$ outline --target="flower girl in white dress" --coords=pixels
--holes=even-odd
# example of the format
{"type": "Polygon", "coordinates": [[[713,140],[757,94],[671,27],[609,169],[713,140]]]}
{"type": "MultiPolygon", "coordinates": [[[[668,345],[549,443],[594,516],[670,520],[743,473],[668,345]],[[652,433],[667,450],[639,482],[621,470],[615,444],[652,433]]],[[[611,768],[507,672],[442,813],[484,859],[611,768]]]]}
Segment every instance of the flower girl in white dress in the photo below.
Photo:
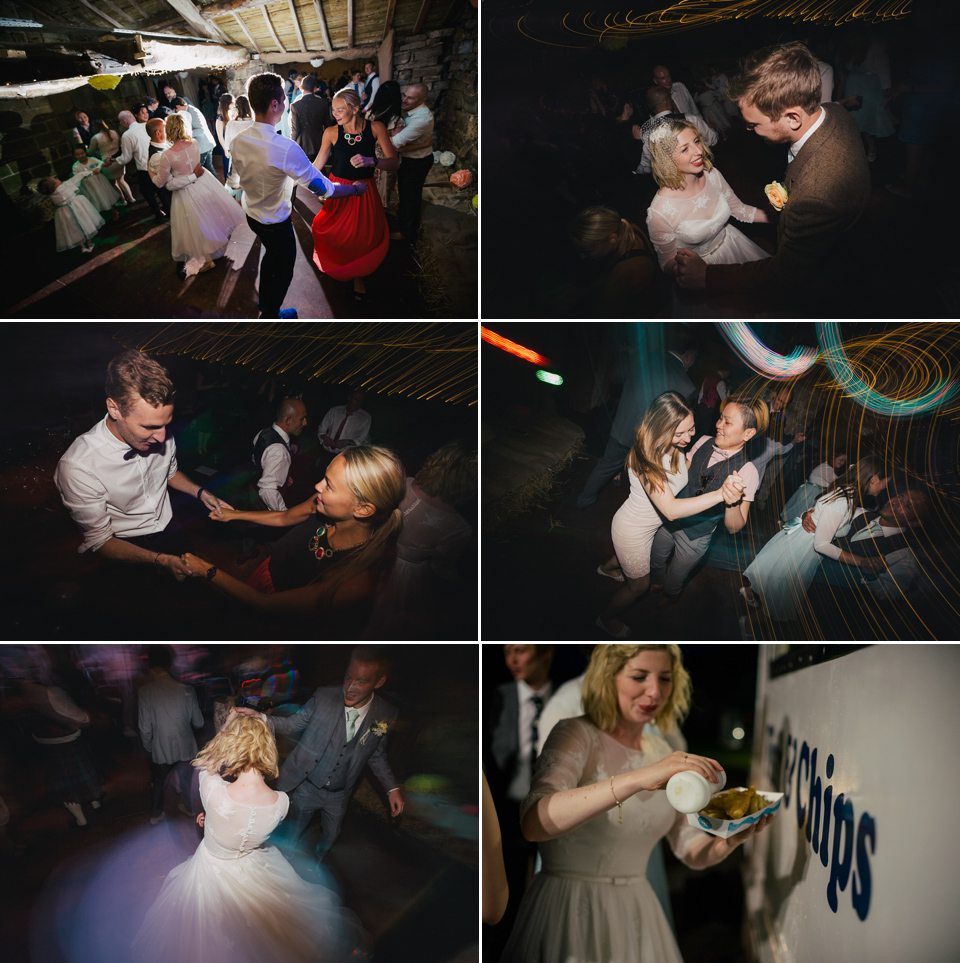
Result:
{"type": "MultiPolygon", "coordinates": [[[[232,233],[244,218],[241,207],[215,176],[201,170],[196,180],[172,190],[171,220],[172,257],[177,261],[185,263],[193,258],[203,263],[200,272],[214,267],[215,259],[223,255],[232,233]]],[[[201,159],[198,143],[187,134],[182,114],[170,114],[165,121],[166,138],[171,146],[158,155],[155,164],[151,166],[151,178],[157,187],[163,187],[174,179],[197,171],[201,159]]]]}
{"type": "Polygon", "coordinates": [[[38,182],[37,189],[40,193],[50,197],[56,206],[54,218],[56,237],[56,248],[58,252],[81,246],[84,253],[91,253],[93,249],[93,238],[105,222],[87,198],[79,193],[81,180],[90,176],[90,171],[81,171],[62,183],[57,177],[44,178],[38,182]]]}

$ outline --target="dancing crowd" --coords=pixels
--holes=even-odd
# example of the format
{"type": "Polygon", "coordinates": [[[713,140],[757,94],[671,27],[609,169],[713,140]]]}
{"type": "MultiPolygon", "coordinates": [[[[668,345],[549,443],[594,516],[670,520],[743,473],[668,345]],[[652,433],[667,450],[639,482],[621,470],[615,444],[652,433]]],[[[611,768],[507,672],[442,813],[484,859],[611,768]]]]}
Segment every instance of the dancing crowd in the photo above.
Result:
{"type": "Polygon", "coordinates": [[[838,298],[848,295],[855,256],[869,260],[868,201],[880,191],[882,216],[890,223],[907,213],[919,185],[936,181],[929,167],[936,146],[950,137],[956,115],[956,55],[931,35],[917,27],[915,50],[898,46],[895,59],[886,49],[892,33],[851,24],[838,33],[746,51],[727,50],[726,61],[715,49],[674,53],[677,60],[644,68],[634,58],[585,68],[578,88],[572,77],[541,85],[539,134],[505,130],[518,161],[535,145],[546,178],[541,203],[559,223],[564,211],[568,250],[556,250],[554,261],[579,254],[587,263],[567,267],[579,275],[574,283],[558,276],[553,295],[559,305],[576,306],[567,316],[608,318],[636,316],[640,304],[645,317],[702,317],[834,316],[838,298]],[[761,150],[756,137],[785,151],[761,150]]]}
{"type": "Polygon", "coordinates": [[[312,620],[322,616],[327,634],[341,630],[343,637],[424,637],[436,627],[434,599],[440,585],[458,582],[458,560],[473,538],[472,526],[462,517],[476,495],[476,450],[470,445],[451,440],[426,457],[416,475],[409,474],[395,451],[369,443],[371,416],[361,408],[366,392],[352,391],[345,405],[331,407],[319,425],[320,457],[311,469],[320,479],[308,499],[290,504],[292,459],[309,414],[300,397],[279,397],[274,422],[256,433],[248,456],[254,477],[241,497],[251,509],[232,505],[186,475],[178,466],[176,442],[168,429],[174,415],[175,387],[166,369],[143,353],[129,349],[109,362],[106,385],[106,416],[74,441],[60,459],[54,479],[64,504],[83,535],[81,548],[109,564],[163,569],[179,581],[191,579],[223,597],[229,607],[243,606],[269,619],[312,620]],[[213,522],[236,529],[240,550],[235,562],[212,564],[173,514],[170,490],[198,499],[213,522]],[[257,558],[260,563],[252,573],[244,567],[257,558]]]}
{"type": "MultiPolygon", "coordinates": [[[[70,902],[84,905],[71,927],[71,909],[55,906],[59,956],[72,960],[83,958],[103,925],[109,928],[111,944],[97,958],[145,963],[170,959],[268,960],[279,963],[368,959],[374,938],[341,902],[327,862],[360,779],[368,769],[382,788],[381,803],[393,821],[405,811],[405,793],[387,758],[399,712],[383,688],[398,670],[393,656],[373,647],[353,648],[340,683],[307,689],[285,646],[231,647],[216,651],[204,646],[137,645],[40,647],[10,644],[0,647],[0,711],[5,731],[0,845],[11,864],[27,856],[32,813],[43,810],[45,794],[63,803],[79,833],[89,836],[101,810],[110,809],[112,821],[144,822],[111,841],[116,857],[100,842],[93,871],[85,878],[63,863],[54,874],[70,880],[70,902]],[[277,736],[299,740],[280,754],[277,736]],[[13,758],[27,778],[9,779],[13,758]],[[177,865],[170,863],[171,850],[189,857],[177,865]],[[123,719],[125,741],[110,736],[123,719]],[[134,738],[141,744],[143,760],[134,760],[134,738]],[[144,876],[141,860],[149,853],[150,870],[144,876]]],[[[41,955],[48,940],[40,925],[49,895],[41,894],[33,914],[32,950],[41,955]]]]}
{"type": "Polygon", "coordinates": [[[659,604],[676,604],[707,553],[720,526],[733,535],[745,528],[753,505],[764,507],[775,487],[785,503],[774,530],[750,561],[738,553],[740,625],[744,638],[765,637],[767,632],[796,632],[806,613],[808,588],[821,570],[830,583],[846,584],[871,600],[870,605],[899,605],[917,596],[921,574],[917,543],[931,507],[926,485],[907,466],[896,469],[880,447],[882,424],[862,421],[856,433],[823,429],[818,410],[824,403],[810,376],[736,390],[729,382],[730,359],[705,365],[699,388],[688,375],[699,354],[694,335],[681,330],[661,363],[654,363],[644,375],[628,375],[607,446],[576,501],[581,511],[594,503],[605,483],[617,475],[629,480],[629,496],[611,520],[614,554],[597,566],[597,573],[619,584],[595,624],[607,636],[623,640],[633,633],[621,618],[649,594],[659,596],[659,604]]]}
{"type": "Polygon", "coordinates": [[[205,112],[163,85],[164,104],[152,97],[118,114],[119,132],[81,110],[76,112],[74,163],[70,179],[42,178],[36,188],[54,201],[57,251],[78,248],[89,254],[106,215],[117,220],[116,205],[135,202],[125,176],[127,165],[135,161],[138,189],[159,224],[171,221],[171,252],[179,279],[214,268],[243,218],[265,248],[260,273],[258,309],[262,318],[296,318],[296,309],[282,307],[293,276],[297,247],[291,214],[297,184],[323,201],[313,222],[314,262],[322,273],[351,284],[356,302],[366,299],[365,279],[382,264],[392,240],[415,242],[419,229],[423,186],[433,162],[433,116],[426,104],[428,90],[424,84],[410,84],[403,92],[396,81],[380,83],[374,61],[365,64],[365,83],[357,70],[354,81],[333,92],[314,75],[291,74],[287,81],[272,72],[255,75],[236,99],[220,85],[203,85],[205,112]],[[398,190],[397,229],[391,233],[386,214],[393,188],[398,190]],[[213,152],[219,146],[223,159],[223,181],[213,166],[213,152]]]}

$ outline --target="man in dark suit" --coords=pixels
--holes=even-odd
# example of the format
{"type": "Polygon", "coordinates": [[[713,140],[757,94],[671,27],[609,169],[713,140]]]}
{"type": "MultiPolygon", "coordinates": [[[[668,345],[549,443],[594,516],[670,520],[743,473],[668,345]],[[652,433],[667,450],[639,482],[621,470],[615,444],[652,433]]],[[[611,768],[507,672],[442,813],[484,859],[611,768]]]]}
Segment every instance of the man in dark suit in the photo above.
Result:
{"type": "Polygon", "coordinates": [[[335,123],[332,118],[330,103],[326,99],[316,95],[317,79],[312,75],[308,75],[303,78],[301,89],[303,94],[290,106],[290,121],[291,139],[297,143],[312,161],[320,150],[324,130],[335,123]]]}
{"type": "Polygon", "coordinates": [[[767,296],[777,293],[792,300],[791,316],[798,316],[798,298],[806,309],[822,314],[823,303],[834,296],[837,279],[829,272],[849,269],[849,254],[855,251],[854,231],[869,201],[871,186],[869,167],[856,123],[845,109],[836,103],[821,104],[821,77],[816,57],[800,42],[764,48],[746,59],[743,70],[729,85],[730,97],[737,101],[748,127],[769,143],[788,145],[788,166],[784,181],[787,197],[778,220],[778,251],[772,257],[741,264],[708,264],[687,248],[677,254],[680,286],[714,293],[753,292],[767,296]]]}
{"type": "MultiPolygon", "coordinates": [[[[291,845],[295,845],[316,813],[320,814],[321,836],[316,848],[317,861],[322,862],[338,837],[347,805],[365,766],[369,766],[387,794],[391,816],[396,817],[403,813],[404,803],[402,792],[386,758],[386,736],[396,723],[397,709],[376,693],[386,682],[386,672],[381,658],[371,649],[356,649],[347,668],[342,687],[319,688],[300,710],[287,717],[263,716],[276,734],[301,734],[299,742],[283,764],[276,788],[290,794],[290,806],[285,833],[291,845]]],[[[241,714],[257,714],[254,709],[243,708],[235,710],[241,714]]]]}

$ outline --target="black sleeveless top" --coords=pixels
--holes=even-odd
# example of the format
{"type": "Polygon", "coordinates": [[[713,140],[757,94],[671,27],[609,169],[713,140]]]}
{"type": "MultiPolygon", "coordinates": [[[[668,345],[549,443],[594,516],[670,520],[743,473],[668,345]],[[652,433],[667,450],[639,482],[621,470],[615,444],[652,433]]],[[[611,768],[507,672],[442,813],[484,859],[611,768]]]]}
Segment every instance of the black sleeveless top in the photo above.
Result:
{"type": "Polygon", "coordinates": [[[350,158],[356,154],[360,154],[366,157],[375,157],[376,139],[373,134],[371,121],[363,121],[364,128],[359,141],[353,145],[348,144],[343,128],[339,127],[337,138],[331,150],[332,164],[332,174],[340,178],[351,180],[372,179],[376,169],[375,165],[356,168],[350,163],[350,158]]]}

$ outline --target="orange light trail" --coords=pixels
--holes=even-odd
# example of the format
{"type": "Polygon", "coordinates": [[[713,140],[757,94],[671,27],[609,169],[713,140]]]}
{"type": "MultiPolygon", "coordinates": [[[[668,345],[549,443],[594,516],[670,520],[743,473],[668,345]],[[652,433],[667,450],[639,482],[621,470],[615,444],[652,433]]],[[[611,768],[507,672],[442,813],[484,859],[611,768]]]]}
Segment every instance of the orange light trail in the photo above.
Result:
{"type": "Polygon", "coordinates": [[[535,352],[497,334],[488,328],[481,326],[481,338],[494,346],[540,366],[550,366],[551,362],[546,358],[535,352]]]}

